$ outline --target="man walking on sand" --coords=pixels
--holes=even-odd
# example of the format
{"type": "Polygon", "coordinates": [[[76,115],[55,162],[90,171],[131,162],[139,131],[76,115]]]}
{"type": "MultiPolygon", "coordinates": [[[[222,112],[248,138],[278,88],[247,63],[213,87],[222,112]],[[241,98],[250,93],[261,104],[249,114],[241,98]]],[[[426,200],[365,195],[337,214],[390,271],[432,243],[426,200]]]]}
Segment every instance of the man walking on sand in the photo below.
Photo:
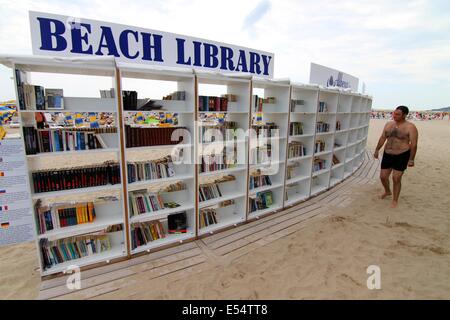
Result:
{"type": "Polygon", "coordinates": [[[393,121],[389,121],[384,128],[375,151],[374,156],[378,160],[379,151],[387,141],[382,158],[380,178],[385,191],[380,198],[383,199],[391,195],[390,183],[389,178],[392,172],[393,186],[393,198],[391,208],[397,208],[399,196],[401,189],[401,181],[403,174],[407,167],[413,167],[417,149],[418,133],[416,126],[412,123],[406,120],[406,117],[409,112],[408,108],[404,106],[399,106],[393,113],[393,121]]]}

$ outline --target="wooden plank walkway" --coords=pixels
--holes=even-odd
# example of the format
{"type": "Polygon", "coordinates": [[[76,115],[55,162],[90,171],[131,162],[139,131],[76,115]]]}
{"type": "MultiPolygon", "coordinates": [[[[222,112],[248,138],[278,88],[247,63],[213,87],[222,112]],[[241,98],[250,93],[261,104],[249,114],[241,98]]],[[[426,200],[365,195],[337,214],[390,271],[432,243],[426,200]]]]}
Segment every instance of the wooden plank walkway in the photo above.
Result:
{"type": "Polygon", "coordinates": [[[157,279],[174,280],[183,278],[202,271],[211,266],[225,264],[258,248],[294,233],[308,226],[306,222],[315,219],[320,219],[333,212],[332,207],[347,207],[352,202],[351,191],[364,184],[376,182],[379,169],[379,160],[374,159],[367,150],[364,154],[364,161],[358,170],[345,180],[332,188],[300,204],[275,214],[261,218],[249,223],[191,242],[161,251],[152,253],[125,261],[81,272],[81,290],[69,290],[66,285],[68,275],[43,281],[40,288],[39,299],[107,299],[108,295],[117,294],[120,289],[133,287],[132,294],[127,296],[128,299],[138,298],[139,294],[151,287],[151,281],[157,279]]]}

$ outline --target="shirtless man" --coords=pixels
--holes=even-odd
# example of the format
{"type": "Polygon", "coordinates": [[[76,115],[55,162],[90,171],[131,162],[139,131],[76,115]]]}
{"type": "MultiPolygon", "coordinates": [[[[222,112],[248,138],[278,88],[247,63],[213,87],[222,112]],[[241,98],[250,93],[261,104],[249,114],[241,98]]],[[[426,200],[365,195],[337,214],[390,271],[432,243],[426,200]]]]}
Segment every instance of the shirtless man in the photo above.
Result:
{"type": "Polygon", "coordinates": [[[401,188],[401,182],[402,176],[407,167],[413,167],[417,149],[418,133],[416,126],[412,123],[405,120],[409,110],[406,106],[399,106],[393,113],[393,121],[389,121],[385,126],[375,151],[374,156],[377,160],[379,152],[387,140],[382,159],[380,178],[385,191],[380,198],[383,199],[391,195],[389,176],[393,173],[393,198],[391,207],[395,209],[398,205],[398,200],[401,188]]]}

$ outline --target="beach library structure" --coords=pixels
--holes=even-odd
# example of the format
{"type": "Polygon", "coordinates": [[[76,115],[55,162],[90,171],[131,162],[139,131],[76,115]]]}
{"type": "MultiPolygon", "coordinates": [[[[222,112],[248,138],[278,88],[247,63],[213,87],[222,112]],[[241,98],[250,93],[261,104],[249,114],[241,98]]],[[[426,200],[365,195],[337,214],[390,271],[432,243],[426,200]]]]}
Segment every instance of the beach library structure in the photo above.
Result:
{"type": "Polygon", "coordinates": [[[27,174],[27,184],[42,277],[59,274],[72,265],[89,268],[165,249],[243,224],[294,206],[335,186],[354,173],[364,161],[372,97],[340,88],[298,83],[273,78],[273,54],[191,38],[128,27],[120,28],[116,24],[107,31],[107,23],[78,19],[78,28],[63,29],[68,18],[30,12],[34,56],[2,55],[0,62],[12,70],[19,113],[21,136],[27,174]]]}

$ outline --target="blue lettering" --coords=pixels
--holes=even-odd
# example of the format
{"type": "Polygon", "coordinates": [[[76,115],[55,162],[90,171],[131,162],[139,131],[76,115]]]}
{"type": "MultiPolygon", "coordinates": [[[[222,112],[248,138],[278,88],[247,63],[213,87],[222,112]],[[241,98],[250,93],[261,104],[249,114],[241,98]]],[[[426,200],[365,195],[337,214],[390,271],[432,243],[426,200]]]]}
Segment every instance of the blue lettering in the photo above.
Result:
{"type": "Polygon", "coordinates": [[[239,50],[239,57],[237,65],[235,71],[249,72],[248,71],[247,67],[245,51],[243,50],[239,50]],[[238,68],[241,67],[241,69],[238,68]]]}
{"type": "Polygon", "coordinates": [[[143,32],[141,32],[143,43],[143,55],[142,60],[164,62],[162,58],[162,36],[153,34],[154,43],[152,46],[151,42],[152,34],[143,32]],[[154,53],[154,59],[152,59],[152,50],[154,53]]]}
{"type": "Polygon", "coordinates": [[[40,50],[59,51],[64,51],[67,47],[67,42],[63,36],[61,36],[65,31],[65,27],[64,23],[58,20],[38,17],[37,19],[40,25],[41,41],[41,45],[40,50]],[[53,47],[52,40],[53,36],[56,41],[56,47],[53,47]],[[56,31],[52,32],[52,24],[54,27],[56,31]]]}
{"type": "Polygon", "coordinates": [[[205,60],[204,67],[213,68],[217,68],[219,63],[219,61],[217,57],[218,53],[218,47],[214,45],[206,43],[204,43],[204,48],[205,60]]]}
{"type": "Polygon", "coordinates": [[[107,48],[108,50],[108,54],[106,55],[113,55],[117,57],[119,57],[119,55],[117,49],[112,32],[111,28],[109,27],[101,26],[102,32],[100,40],[100,43],[97,52],[94,54],[103,56],[102,49],[103,48],[107,48]]]}
{"type": "Polygon", "coordinates": [[[233,55],[233,50],[230,48],[221,46],[221,65],[220,69],[233,71],[234,69],[234,64],[232,59],[233,55]]]}
{"type": "Polygon", "coordinates": [[[186,62],[185,59],[184,47],[185,39],[177,38],[176,37],[177,45],[177,64],[191,65],[191,60],[190,56],[189,58],[186,62]]]}
{"type": "Polygon", "coordinates": [[[202,66],[201,61],[201,47],[202,43],[197,41],[193,41],[194,47],[194,66],[198,66],[200,67],[202,66]]]}
{"type": "Polygon", "coordinates": [[[269,75],[269,67],[272,57],[270,56],[262,55],[263,67],[264,69],[263,74],[265,75],[269,75]]]}
{"type": "Polygon", "coordinates": [[[261,73],[261,69],[259,65],[260,59],[260,58],[259,54],[252,52],[250,52],[250,73],[255,73],[259,74],[261,73]]]}
{"type": "Polygon", "coordinates": [[[83,42],[88,45],[88,36],[91,32],[91,25],[82,23],[77,24],[77,23],[72,22],[71,28],[72,48],[71,52],[73,53],[88,54],[93,54],[93,52],[92,45],[89,45],[87,49],[83,51],[83,42]],[[82,34],[81,36],[81,27],[85,27],[86,31],[83,36],[82,34]]]}
{"type": "Polygon", "coordinates": [[[126,30],[122,31],[120,36],[119,39],[119,43],[121,51],[124,56],[129,59],[136,59],[139,55],[139,51],[137,51],[135,55],[131,56],[129,50],[129,41],[128,35],[131,34],[134,36],[136,43],[138,40],[138,32],[136,31],[129,30],[126,30]]]}

